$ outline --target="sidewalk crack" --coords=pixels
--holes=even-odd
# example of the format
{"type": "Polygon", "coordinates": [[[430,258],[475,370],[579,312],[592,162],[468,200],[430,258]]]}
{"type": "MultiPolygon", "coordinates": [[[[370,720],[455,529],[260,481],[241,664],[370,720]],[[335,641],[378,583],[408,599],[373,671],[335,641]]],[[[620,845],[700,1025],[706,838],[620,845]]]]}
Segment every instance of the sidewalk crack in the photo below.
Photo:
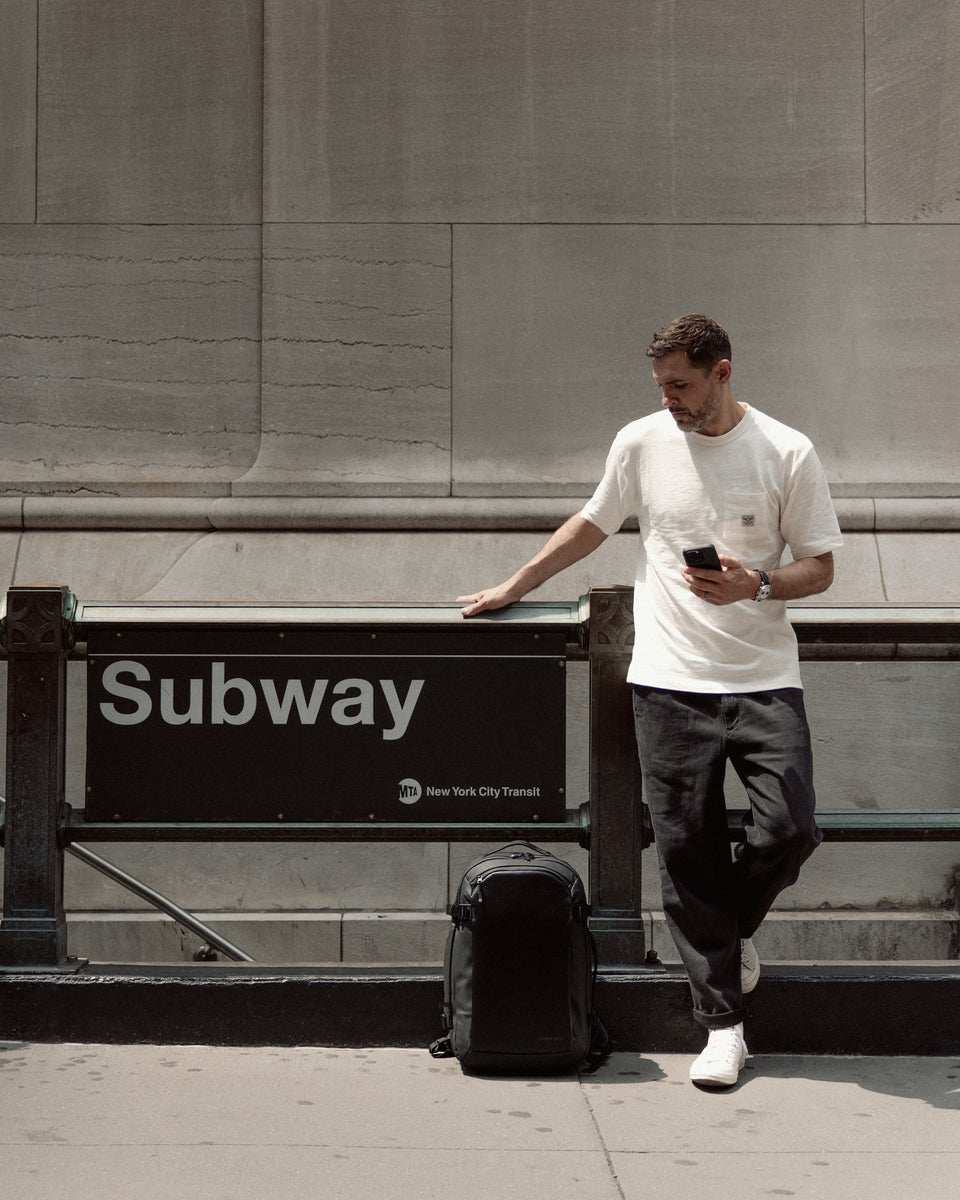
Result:
{"type": "Polygon", "coordinates": [[[580,1087],[582,1095],[602,1149],[609,1173],[621,1200],[627,1200],[613,1164],[610,1152],[606,1144],[589,1097],[584,1086],[584,1080],[580,1078],[580,1087]]]}

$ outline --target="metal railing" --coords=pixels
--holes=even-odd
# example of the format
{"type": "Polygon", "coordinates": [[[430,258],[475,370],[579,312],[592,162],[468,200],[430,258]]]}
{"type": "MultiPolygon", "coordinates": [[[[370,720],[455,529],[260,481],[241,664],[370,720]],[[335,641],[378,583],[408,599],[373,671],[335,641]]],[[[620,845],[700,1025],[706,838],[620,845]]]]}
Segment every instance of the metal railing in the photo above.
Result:
{"type": "Polygon", "coordinates": [[[96,870],[143,900],[195,934],[202,940],[203,944],[197,953],[202,960],[210,957],[208,952],[224,954],[233,961],[254,962],[253,958],[214,930],[165,896],[83,846],[73,844],[64,846],[67,853],[96,870]]]}
{"type": "MultiPolygon", "coordinates": [[[[624,683],[633,641],[631,588],[596,588],[576,603],[525,603],[465,623],[455,606],[371,606],[199,604],[79,604],[66,587],[16,587],[8,592],[1,633],[8,660],[7,798],[2,833],[6,853],[3,920],[0,924],[0,970],[65,966],[66,926],[63,903],[63,854],[69,850],[103,870],[78,843],[102,841],[486,841],[517,838],[576,842],[590,849],[591,921],[603,964],[636,967],[645,960],[644,922],[641,907],[641,853],[652,837],[642,804],[630,701],[624,683]],[[534,814],[502,820],[465,819],[395,820],[373,814],[365,820],[243,819],[204,820],[102,819],[64,803],[66,662],[109,638],[127,645],[152,645],[152,637],[186,633],[197,647],[212,641],[223,656],[239,634],[260,654],[264,635],[292,650],[319,636],[326,653],[343,646],[355,652],[361,638],[407,656],[454,655],[465,660],[497,660],[516,653],[589,664],[589,801],[553,820],[534,814]]],[[[797,608],[790,612],[804,659],[827,661],[873,660],[946,661],[960,659],[960,607],[882,605],[797,608]]],[[[827,841],[960,839],[960,809],[863,811],[826,808],[817,813],[827,841]]],[[[745,814],[730,813],[730,837],[739,837],[745,814]]],[[[162,896],[185,926],[195,919],[162,896]]],[[[198,922],[197,933],[212,945],[218,936],[198,922]]],[[[223,940],[224,953],[244,960],[247,956],[223,940]]],[[[149,888],[131,881],[152,904],[149,888]]]]}
{"type": "MultiPolygon", "coordinates": [[[[115,638],[132,656],[155,636],[186,635],[199,645],[216,642],[218,656],[238,636],[246,639],[243,652],[263,653],[264,638],[287,655],[320,638],[323,652],[355,653],[362,638],[366,655],[374,638],[378,649],[410,657],[452,655],[466,663],[489,660],[496,666],[519,654],[531,662],[564,663],[591,658],[589,630],[603,625],[598,614],[610,601],[601,593],[577,602],[520,605],[482,620],[464,622],[456,606],[385,606],[164,604],[80,604],[65,587],[11,588],[3,618],[3,640],[8,659],[8,761],[7,802],[2,833],[6,854],[3,920],[0,924],[0,968],[64,964],[66,943],[63,897],[63,853],[83,843],[102,841],[484,841],[519,838],[574,842],[588,848],[595,832],[588,803],[543,817],[537,812],[497,819],[392,819],[373,813],[366,819],[301,820],[280,812],[275,819],[110,819],[64,803],[66,666],[68,656],[91,659],[90,646],[115,638]]],[[[640,817],[628,803],[620,817],[632,827],[635,863],[623,852],[592,864],[595,933],[611,962],[642,962],[644,946],[643,922],[632,883],[639,880],[640,817]]],[[[591,707],[601,743],[611,733],[602,702],[591,707]]],[[[211,788],[217,790],[215,767],[210,767],[211,788]]],[[[361,776],[370,764],[359,762],[361,776]]]]}

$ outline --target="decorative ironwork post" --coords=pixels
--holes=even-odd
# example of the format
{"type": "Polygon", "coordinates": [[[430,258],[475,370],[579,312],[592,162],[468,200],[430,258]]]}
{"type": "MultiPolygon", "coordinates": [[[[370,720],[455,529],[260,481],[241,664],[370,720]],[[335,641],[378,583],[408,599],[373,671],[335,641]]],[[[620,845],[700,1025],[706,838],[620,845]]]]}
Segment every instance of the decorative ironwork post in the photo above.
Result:
{"type": "Polygon", "coordinates": [[[3,634],[8,655],[4,902],[0,933],[0,967],[62,966],[66,959],[66,923],[63,905],[63,851],[58,836],[64,805],[65,732],[67,655],[75,637],[72,621],[76,600],[66,587],[31,585],[9,589],[3,634]]]}
{"type": "Polygon", "coordinates": [[[626,678],[633,642],[632,589],[625,587],[592,588],[589,595],[589,653],[591,668],[590,735],[591,863],[591,926],[597,943],[600,962],[604,965],[640,966],[645,962],[645,941],[641,897],[641,864],[642,836],[640,772],[636,749],[631,698],[626,678]]]}

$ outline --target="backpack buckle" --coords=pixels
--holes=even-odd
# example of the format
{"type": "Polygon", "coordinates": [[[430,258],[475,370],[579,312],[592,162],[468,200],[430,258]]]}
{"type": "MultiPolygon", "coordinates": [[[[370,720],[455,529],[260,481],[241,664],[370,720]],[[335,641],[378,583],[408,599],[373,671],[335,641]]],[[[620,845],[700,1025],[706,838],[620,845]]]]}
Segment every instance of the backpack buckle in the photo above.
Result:
{"type": "Polygon", "coordinates": [[[472,905],[463,903],[455,903],[449,906],[448,911],[456,927],[461,928],[471,920],[473,913],[472,905]]]}

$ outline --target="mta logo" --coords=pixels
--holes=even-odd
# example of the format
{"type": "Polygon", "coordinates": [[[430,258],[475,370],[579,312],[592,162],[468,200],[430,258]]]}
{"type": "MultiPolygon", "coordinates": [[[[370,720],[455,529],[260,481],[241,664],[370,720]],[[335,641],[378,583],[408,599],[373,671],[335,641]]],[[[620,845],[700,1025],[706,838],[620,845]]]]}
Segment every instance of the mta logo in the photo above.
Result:
{"type": "Polygon", "coordinates": [[[420,783],[413,779],[407,778],[400,781],[399,786],[399,799],[401,803],[408,804],[414,804],[421,798],[422,790],[420,783]]]}

